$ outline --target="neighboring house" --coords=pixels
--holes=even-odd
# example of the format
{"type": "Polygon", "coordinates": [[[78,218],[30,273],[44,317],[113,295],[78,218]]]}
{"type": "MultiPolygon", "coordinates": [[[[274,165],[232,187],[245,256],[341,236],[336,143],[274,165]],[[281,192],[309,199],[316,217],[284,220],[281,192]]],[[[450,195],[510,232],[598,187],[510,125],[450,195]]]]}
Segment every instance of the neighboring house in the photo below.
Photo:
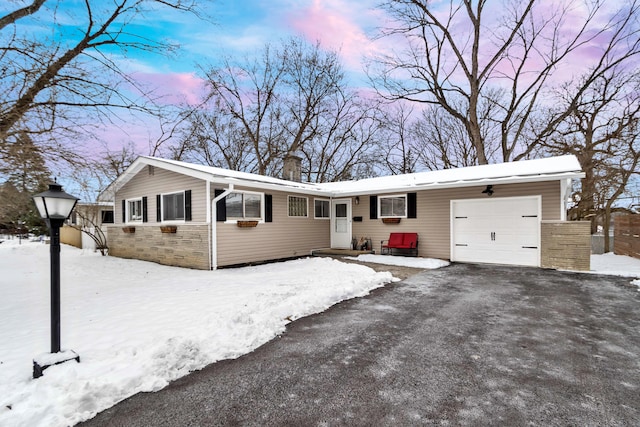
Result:
{"type": "Polygon", "coordinates": [[[70,217],[61,230],[60,242],[84,249],[94,250],[103,248],[107,243],[107,233],[106,226],[114,223],[113,203],[102,202],[98,203],[78,203],[75,207],[70,217]]]}
{"type": "MultiPolygon", "coordinates": [[[[104,193],[114,196],[114,226],[108,226],[110,255],[152,261],[164,264],[204,269],[307,255],[321,248],[351,248],[353,238],[370,237],[376,251],[392,231],[419,232],[419,255],[463,262],[477,262],[589,270],[589,223],[566,222],[566,207],[572,180],[584,176],[574,155],[551,158],[322,184],[305,183],[151,157],[139,157],[104,193]]],[[[285,176],[299,179],[299,169],[293,157],[293,166],[285,164],[285,176]]]]}

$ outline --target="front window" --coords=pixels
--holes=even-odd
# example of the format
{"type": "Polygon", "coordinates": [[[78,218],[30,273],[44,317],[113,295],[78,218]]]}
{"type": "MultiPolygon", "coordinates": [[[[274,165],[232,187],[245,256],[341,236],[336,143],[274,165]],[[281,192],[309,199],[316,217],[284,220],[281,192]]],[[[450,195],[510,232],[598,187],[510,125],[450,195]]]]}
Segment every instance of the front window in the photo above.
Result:
{"type": "Polygon", "coordinates": [[[162,220],[164,221],[185,220],[185,213],[184,192],[179,192],[181,193],[166,194],[162,196],[162,220]]]}
{"type": "Polygon", "coordinates": [[[401,196],[379,196],[380,204],[380,218],[391,217],[407,217],[406,206],[407,206],[406,199],[406,194],[401,196]]]}
{"type": "Polygon", "coordinates": [[[321,218],[326,219],[330,218],[330,200],[316,199],[314,201],[315,218],[321,218]]]}
{"type": "Polygon", "coordinates": [[[308,207],[307,198],[305,197],[292,196],[288,196],[288,217],[308,217],[308,207]]]}
{"type": "Polygon", "coordinates": [[[143,218],[142,205],[142,199],[135,199],[133,200],[128,200],[127,204],[128,210],[127,217],[128,221],[133,222],[141,222],[143,218]]]}
{"type": "Polygon", "coordinates": [[[258,220],[262,219],[262,194],[256,193],[233,192],[225,197],[227,218],[232,219],[258,219],[258,220]]]}

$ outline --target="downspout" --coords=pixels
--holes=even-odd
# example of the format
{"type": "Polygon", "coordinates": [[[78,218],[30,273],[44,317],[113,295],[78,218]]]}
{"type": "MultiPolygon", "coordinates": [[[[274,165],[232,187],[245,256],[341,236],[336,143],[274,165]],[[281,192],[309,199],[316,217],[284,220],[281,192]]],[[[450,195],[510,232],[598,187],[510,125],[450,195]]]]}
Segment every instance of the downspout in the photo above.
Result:
{"type": "MultiPolygon", "coordinates": [[[[211,212],[212,208],[211,204],[206,204],[206,223],[210,226],[212,231],[214,225],[211,221],[212,215],[211,217],[211,212]]],[[[206,191],[205,200],[211,200],[211,189],[212,181],[207,179],[206,186],[205,193],[206,191]]],[[[211,232],[208,235],[208,247],[211,255],[211,232]]],[[[212,258],[210,254],[209,260],[210,264],[210,270],[212,270],[212,258]]]]}
{"type": "Polygon", "coordinates": [[[567,204],[569,200],[571,193],[572,179],[560,180],[561,188],[561,204],[560,221],[567,221],[567,204]]]}
{"type": "Polygon", "coordinates": [[[229,194],[234,191],[234,185],[229,183],[229,186],[224,192],[217,196],[213,199],[209,208],[211,212],[211,270],[217,270],[217,235],[216,231],[217,225],[217,211],[215,207],[217,202],[225,197],[229,194]]]}

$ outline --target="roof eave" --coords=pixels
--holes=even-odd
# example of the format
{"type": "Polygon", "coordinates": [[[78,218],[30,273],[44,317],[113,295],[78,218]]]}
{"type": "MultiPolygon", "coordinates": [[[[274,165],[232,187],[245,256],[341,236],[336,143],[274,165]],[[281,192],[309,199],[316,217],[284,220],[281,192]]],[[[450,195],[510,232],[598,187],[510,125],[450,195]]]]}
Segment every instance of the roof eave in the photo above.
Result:
{"type": "Polygon", "coordinates": [[[294,182],[272,183],[257,180],[245,179],[219,175],[179,165],[169,162],[165,162],[160,159],[151,157],[141,156],[136,159],[123,174],[122,174],[100,194],[114,195],[146,166],[152,166],[162,168],[177,173],[183,174],[206,181],[225,185],[244,186],[258,189],[315,195],[330,196],[329,192],[320,188],[311,188],[312,184],[299,184],[294,182]]]}
{"type": "Polygon", "coordinates": [[[359,196],[371,194],[378,194],[408,192],[438,189],[459,188],[486,185],[511,184],[548,181],[570,179],[575,179],[584,178],[585,174],[582,172],[572,171],[570,172],[532,175],[526,176],[515,176],[491,178],[481,178],[470,180],[463,180],[443,182],[438,182],[410,185],[405,185],[393,187],[382,187],[361,191],[333,191],[332,197],[342,197],[359,196]]]}
{"type": "Polygon", "coordinates": [[[246,187],[264,190],[268,190],[277,191],[300,194],[315,195],[327,197],[331,197],[331,192],[320,188],[314,188],[303,186],[296,186],[294,182],[290,185],[285,184],[287,183],[280,184],[249,180],[245,179],[212,175],[210,181],[217,184],[229,185],[232,184],[239,187],[246,187]]]}

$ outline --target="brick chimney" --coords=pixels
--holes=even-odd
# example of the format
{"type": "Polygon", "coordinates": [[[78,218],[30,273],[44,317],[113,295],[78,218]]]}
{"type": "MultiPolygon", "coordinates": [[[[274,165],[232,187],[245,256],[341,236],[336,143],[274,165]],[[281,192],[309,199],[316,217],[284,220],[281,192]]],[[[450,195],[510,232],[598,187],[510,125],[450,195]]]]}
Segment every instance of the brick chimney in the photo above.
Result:
{"type": "Polygon", "coordinates": [[[283,178],[290,181],[301,182],[301,163],[302,159],[300,155],[296,152],[288,152],[284,158],[283,171],[283,178]]]}

